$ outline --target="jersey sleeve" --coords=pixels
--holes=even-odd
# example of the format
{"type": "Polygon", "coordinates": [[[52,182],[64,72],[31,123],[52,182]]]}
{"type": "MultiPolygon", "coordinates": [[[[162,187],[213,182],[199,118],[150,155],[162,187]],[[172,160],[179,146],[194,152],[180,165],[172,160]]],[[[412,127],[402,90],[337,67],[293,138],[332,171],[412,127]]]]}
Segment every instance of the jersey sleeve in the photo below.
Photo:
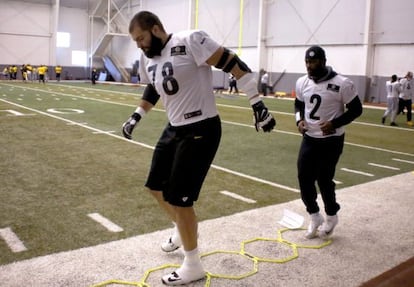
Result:
{"type": "Polygon", "coordinates": [[[196,30],[191,33],[188,38],[187,43],[191,50],[195,61],[198,66],[204,64],[212,55],[215,52],[219,49],[221,45],[216,42],[209,37],[204,31],[196,30]]]}
{"type": "Polygon", "coordinates": [[[342,99],[344,104],[348,104],[356,97],[354,96],[358,96],[357,92],[354,84],[350,79],[346,78],[344,81],[342,93],[342,99]]]}
{"type": "Polygon", "coordinates": [[[306,79],[306,76],[301,76],[296,82],[295,88],[296,98],[297,99],[304,102],[302,92],[305,79],[306,79]]]}
{"type": "Polygon", "coordinates": [[[151,82],[147,73],[146,68],[146,58],[142,52],[141,53],[139,64],[139,71],[140,83],[145,84],[151,84],[151,82]]]}

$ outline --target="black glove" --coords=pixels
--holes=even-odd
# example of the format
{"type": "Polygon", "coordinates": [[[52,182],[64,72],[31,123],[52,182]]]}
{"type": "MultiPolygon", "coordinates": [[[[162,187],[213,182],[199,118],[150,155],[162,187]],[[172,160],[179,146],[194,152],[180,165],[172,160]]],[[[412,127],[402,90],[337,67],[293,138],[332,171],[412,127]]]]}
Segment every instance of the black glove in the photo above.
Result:
{"type": "Polygon", "coordinates": [[[132,139],[132,133],[135,126],[140,120],[141,119],[141,115],[137,113],[133,113],[129,119],[122,125],[122,132],[125,138],[130,139],[132,139]]]}
{"type": "Polygon", "coordinates": [[[258,132],[261,128],[264,132],[269,132],[274,128],[276,124],[276,120],[273,118],[272,114],[269,113],[268,110],[264,104],[263,101],[258,102],[252,106],[254,113],[254,115],[255,127],[258,132]]]}

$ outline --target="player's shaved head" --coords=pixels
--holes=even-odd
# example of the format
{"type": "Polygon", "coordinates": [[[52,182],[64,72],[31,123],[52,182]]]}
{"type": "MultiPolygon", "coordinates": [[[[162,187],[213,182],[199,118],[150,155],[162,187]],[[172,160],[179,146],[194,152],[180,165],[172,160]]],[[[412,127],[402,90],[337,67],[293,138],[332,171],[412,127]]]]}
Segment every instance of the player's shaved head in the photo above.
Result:
{"type": "Polygon", "coordinates": [[[142,30],[146,31],[150,31],[156,24],[162,32],[165,32],[163,25],[157,15],[153,14],[152,12],[146,11],[140,11],[131,19],[129,27],[129,32],[130,34],[134,30],[135,26],[139,26],[142,30]]]}
{"type": "Polygon", "coordinates": [[[156,15],[151,12],[147,11],[142,11],[134,15],[134,16],[130,22],[129,31],[134,41],[136,41],[138,46],[144,53],[148,58],[152,58],[156,56],[160,56],[165,43],[168,39],[168,35],[167,35],[163,26],[160,20],[156,15]]]}

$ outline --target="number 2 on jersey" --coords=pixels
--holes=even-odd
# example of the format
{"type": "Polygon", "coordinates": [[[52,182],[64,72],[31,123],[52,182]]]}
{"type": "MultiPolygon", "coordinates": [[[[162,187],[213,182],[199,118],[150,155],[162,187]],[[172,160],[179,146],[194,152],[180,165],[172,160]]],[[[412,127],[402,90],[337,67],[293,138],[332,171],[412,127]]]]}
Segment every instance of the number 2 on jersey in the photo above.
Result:
{"type": "Polygon", "coordinates": [[[317,94],[313,94],[310,98],[310,102],[313,104],[315,104],[312,110],[309,115],[310,118],[316,120],[320,120],[320,117],[315,115],[317,112],[321,104],[321,96],[317,94]]]}

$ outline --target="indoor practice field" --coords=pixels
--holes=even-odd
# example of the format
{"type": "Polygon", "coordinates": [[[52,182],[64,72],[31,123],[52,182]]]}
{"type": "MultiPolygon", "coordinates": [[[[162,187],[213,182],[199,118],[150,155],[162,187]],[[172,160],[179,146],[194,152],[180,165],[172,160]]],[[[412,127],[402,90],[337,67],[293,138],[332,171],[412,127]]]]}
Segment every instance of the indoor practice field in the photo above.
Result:
{"type": "MultiPolygon", "coordinates": [[[[122,138],[121,126],[135,108],[143,88],[135,86],[111,85],[91,85],[87,83],[32,83],[0,82],[1,175],[0,210],[0,234],[13,234],[21,244],[16,246],[8,244],[7,240],[0,240],[0,265],[31,258],[100,244],[168,228],[172,225],[160,211],[156,203],[144,190],[143,186],[151,160],[152,149],[166,123],[163,107],[159,105],[141,121],[134,132],[132,141],[122,138]],[[110,221],[115,230],[109,231],[95,218],[96,214],[110,221]]],[[[267,134],[255,132],[252,122],[252,111],[245,97],[217,93],[217,102],[222,122],[223,134],[220,148],[202,190],[197,206],[199,220],[215,219],[245,211],[291,201],[299,198],[296,170],[296,160],[301,138],[296,129],[291,99],[268,98],[264,100],[278,122],[275,131],[267,134]]],[[[397,118],[398,128],[380,124],[384,109],[376,107],[365,107],[363,115],[346,128],[346,144],[335,175],[338,193],[344,188],[398,175],[412,171],[414,166],[413,127],[406,127],[403,115],[397,118]]]]}

